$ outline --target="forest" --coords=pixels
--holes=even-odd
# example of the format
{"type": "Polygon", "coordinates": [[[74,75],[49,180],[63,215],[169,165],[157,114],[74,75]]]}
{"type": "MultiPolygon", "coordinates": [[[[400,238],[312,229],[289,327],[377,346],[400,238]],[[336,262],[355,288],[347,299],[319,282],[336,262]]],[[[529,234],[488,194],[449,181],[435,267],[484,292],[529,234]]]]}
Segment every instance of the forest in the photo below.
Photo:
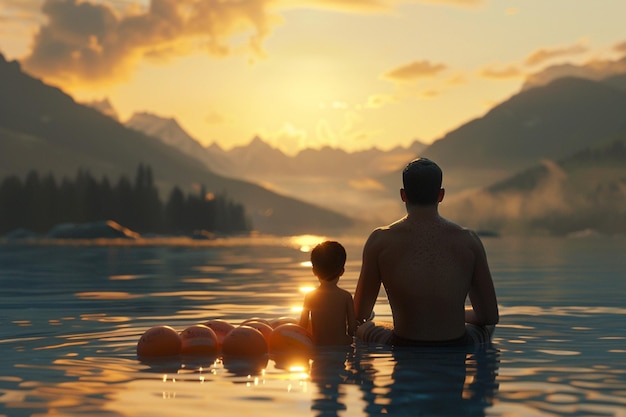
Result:
{"type": "Polygon", "coordinates": [[[228,234],[249,231],[251,227],[243,206],[232,201],[225,195],[216,195],[207,192],[203,185],[196,193],[184,193],[179,186],[173,187],[165,203],[161,200],[151,167],[140,163],[133,182],[126,176],[121,176],[114,184],[104,175],[99,181],[91,175],[88,170],[79,170],[74,179],[64,178],[58,182],[53,174],[42,175],[33,169],[22,179],[15,175],[4,178],[0,184],[0,235],[20,228],[43,235],[56,225],[64,223],[86,223],[105,220],[112,220],[136,232],[173,235],[190,234],[199,231],[228,234]]]}

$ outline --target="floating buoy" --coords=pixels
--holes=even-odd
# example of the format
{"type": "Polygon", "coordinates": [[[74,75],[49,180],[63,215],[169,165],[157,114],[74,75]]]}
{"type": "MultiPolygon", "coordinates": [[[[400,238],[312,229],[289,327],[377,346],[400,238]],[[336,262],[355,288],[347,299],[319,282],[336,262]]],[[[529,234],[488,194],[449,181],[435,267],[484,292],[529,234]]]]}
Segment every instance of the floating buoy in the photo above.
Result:
{"type": "Polygon", "coordinates": [[[312,336],[307,330],[297,324],[291,323],[286,323],[276,327],[271,333],[269,345],[271,354],[277,354],[310,355],[314,349],[314,344],[312,336]]]}
{"type": "Polygon", "coordinates": [[[235,327],[235,326],[228,322],[224,320],[218,319],[213,319],[202,324],[212,329],[215,333],[217,337],[218,341],[218,347],[221,348],[223,341],[227,334],[231,332],[235,327]]]}
{"type": "Polygon", "coordinates": [[[219,350],[219,342],[216,334],[210,327],[199,324],[197,325],[193,325],[188,327],[180,333],[181,341],[181,353],[187,355],[215,355],[219,350]]]}
{"type": "Polygon", "coordinates": [[[268,320],[261,318],[257,317],[253,317],[242,322],[241,325],[244,325],[250,322],[260,322],[270,325],[270,323],[268,320]]]}
{"type": "Polygon", "coordinates": [[[264,321],[251,321],[250,320],[243,322],[242,325],[248,326],[256,329],[261,332],[265,339],[269,346],[269,340],[270,336],[273,331],[273,328],[268,324],[264,321]]]}
{"type": "Polygon", "coordinates": [[[299,324],[298,320],[294,319],[295,318],[283,316],[272,320],[269,323],[273,329],[283,324],[291,323],[292,324],[299,324]]]}
{"type": "Polygon", "coordinates": [[[261,374],[266,368],[268,364],[268,355],[262,355],[260,356],[250,356],[246,357],[242,356],[225,356],[223,359],[224,368],[235,375],[242,376],[261,374]]]}
{"type": "Polygon", "coordinates": [[[227,334],[222,343],[222,352],[224,356],[247,357],[268,355],[268,344],[260,331],[250,326],[243,325],[235,328],[227,334]]]}
{"type": "Polygon", "coordinates": [[[140,338],[137,344],[137,355],[141,357],[153,356],[171,356],[180,354],[182,343],[180,335],[176,330],[169,326],[154,326],[146,331],[140,338]]]}

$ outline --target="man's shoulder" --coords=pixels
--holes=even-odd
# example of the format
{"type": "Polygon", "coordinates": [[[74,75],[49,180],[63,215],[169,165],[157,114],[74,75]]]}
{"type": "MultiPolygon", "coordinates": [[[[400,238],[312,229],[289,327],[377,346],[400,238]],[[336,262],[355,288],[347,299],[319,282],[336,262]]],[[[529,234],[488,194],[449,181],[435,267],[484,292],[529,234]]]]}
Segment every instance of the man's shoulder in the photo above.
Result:
{"type": "Polygon", "coordinates": [[[367,243],[370,245],[374,245],[378,244],[383,243],[388,240],[393,238],[393,235],[396,233],[398,225],[395,222],[394,224],[378,227],[371,232],[368,238],[367,243]]]}
{"type": "Polygon", "coordinates": [[[477,236],[475,232],[471,229],[467,227],[462,226],[454,222],[444,218],[440,218],[447,228],[449,228],[451,232],[452,231],[456,232],[460,235],[464,236],[473,237],[477,236]]]}
{"type": "Polygon", "coordinates": [[[390,224],[382,226],[376,227],[378,228],[374,229],[371,235],[379,235],[377,236],[383,235],[390,234],[403,228],[406,220],[406,218],[402,218],[390,224]]]}
{"type": "Polygon", "coordinates": [[[459,242],[463,242],[469,247],[476,249],[482,246],[482,243],[479,236],[473,229],[461,226],[455,223],[450,222],[450,228],[451,234],[454,234],[459,242]]]}

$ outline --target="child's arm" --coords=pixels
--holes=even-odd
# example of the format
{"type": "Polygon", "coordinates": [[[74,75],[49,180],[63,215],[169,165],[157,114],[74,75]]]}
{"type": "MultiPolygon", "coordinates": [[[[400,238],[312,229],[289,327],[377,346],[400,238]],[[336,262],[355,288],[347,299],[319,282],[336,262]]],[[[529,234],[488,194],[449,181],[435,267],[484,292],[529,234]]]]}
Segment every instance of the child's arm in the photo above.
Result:
{"type": "Polygon", "coordinates": [[[310,309],[308,301],[306,295],[305,297],[300,317],[299,325],[307,330],[309,327],[310,313],[310,309]]]}

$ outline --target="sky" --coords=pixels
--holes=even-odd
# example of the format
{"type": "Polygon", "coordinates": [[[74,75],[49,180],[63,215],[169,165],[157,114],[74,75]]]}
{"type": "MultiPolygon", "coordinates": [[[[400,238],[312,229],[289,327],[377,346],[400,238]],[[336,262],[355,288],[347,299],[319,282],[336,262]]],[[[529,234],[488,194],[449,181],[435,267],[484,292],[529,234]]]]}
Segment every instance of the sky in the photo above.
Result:
{"type": "Polygon", "coordinates": [[[615,71],[617,61],[626,55],[626,0],[141,0],[0,0],[0,52],[9,60],[18,60],[26,72],[62,89],[81,103],[108,100],[122,122],[138,111],[176,119],[185,130],[204,145],[217,144],[225,149],[247,144],[256,136],[292,155],[302,149],[329,146],[353,151],[377,147],[381,149],[410,145],[416,139],[428,144],[519,92],[529,77],[572,64],[601,73],[615,71]]]}

